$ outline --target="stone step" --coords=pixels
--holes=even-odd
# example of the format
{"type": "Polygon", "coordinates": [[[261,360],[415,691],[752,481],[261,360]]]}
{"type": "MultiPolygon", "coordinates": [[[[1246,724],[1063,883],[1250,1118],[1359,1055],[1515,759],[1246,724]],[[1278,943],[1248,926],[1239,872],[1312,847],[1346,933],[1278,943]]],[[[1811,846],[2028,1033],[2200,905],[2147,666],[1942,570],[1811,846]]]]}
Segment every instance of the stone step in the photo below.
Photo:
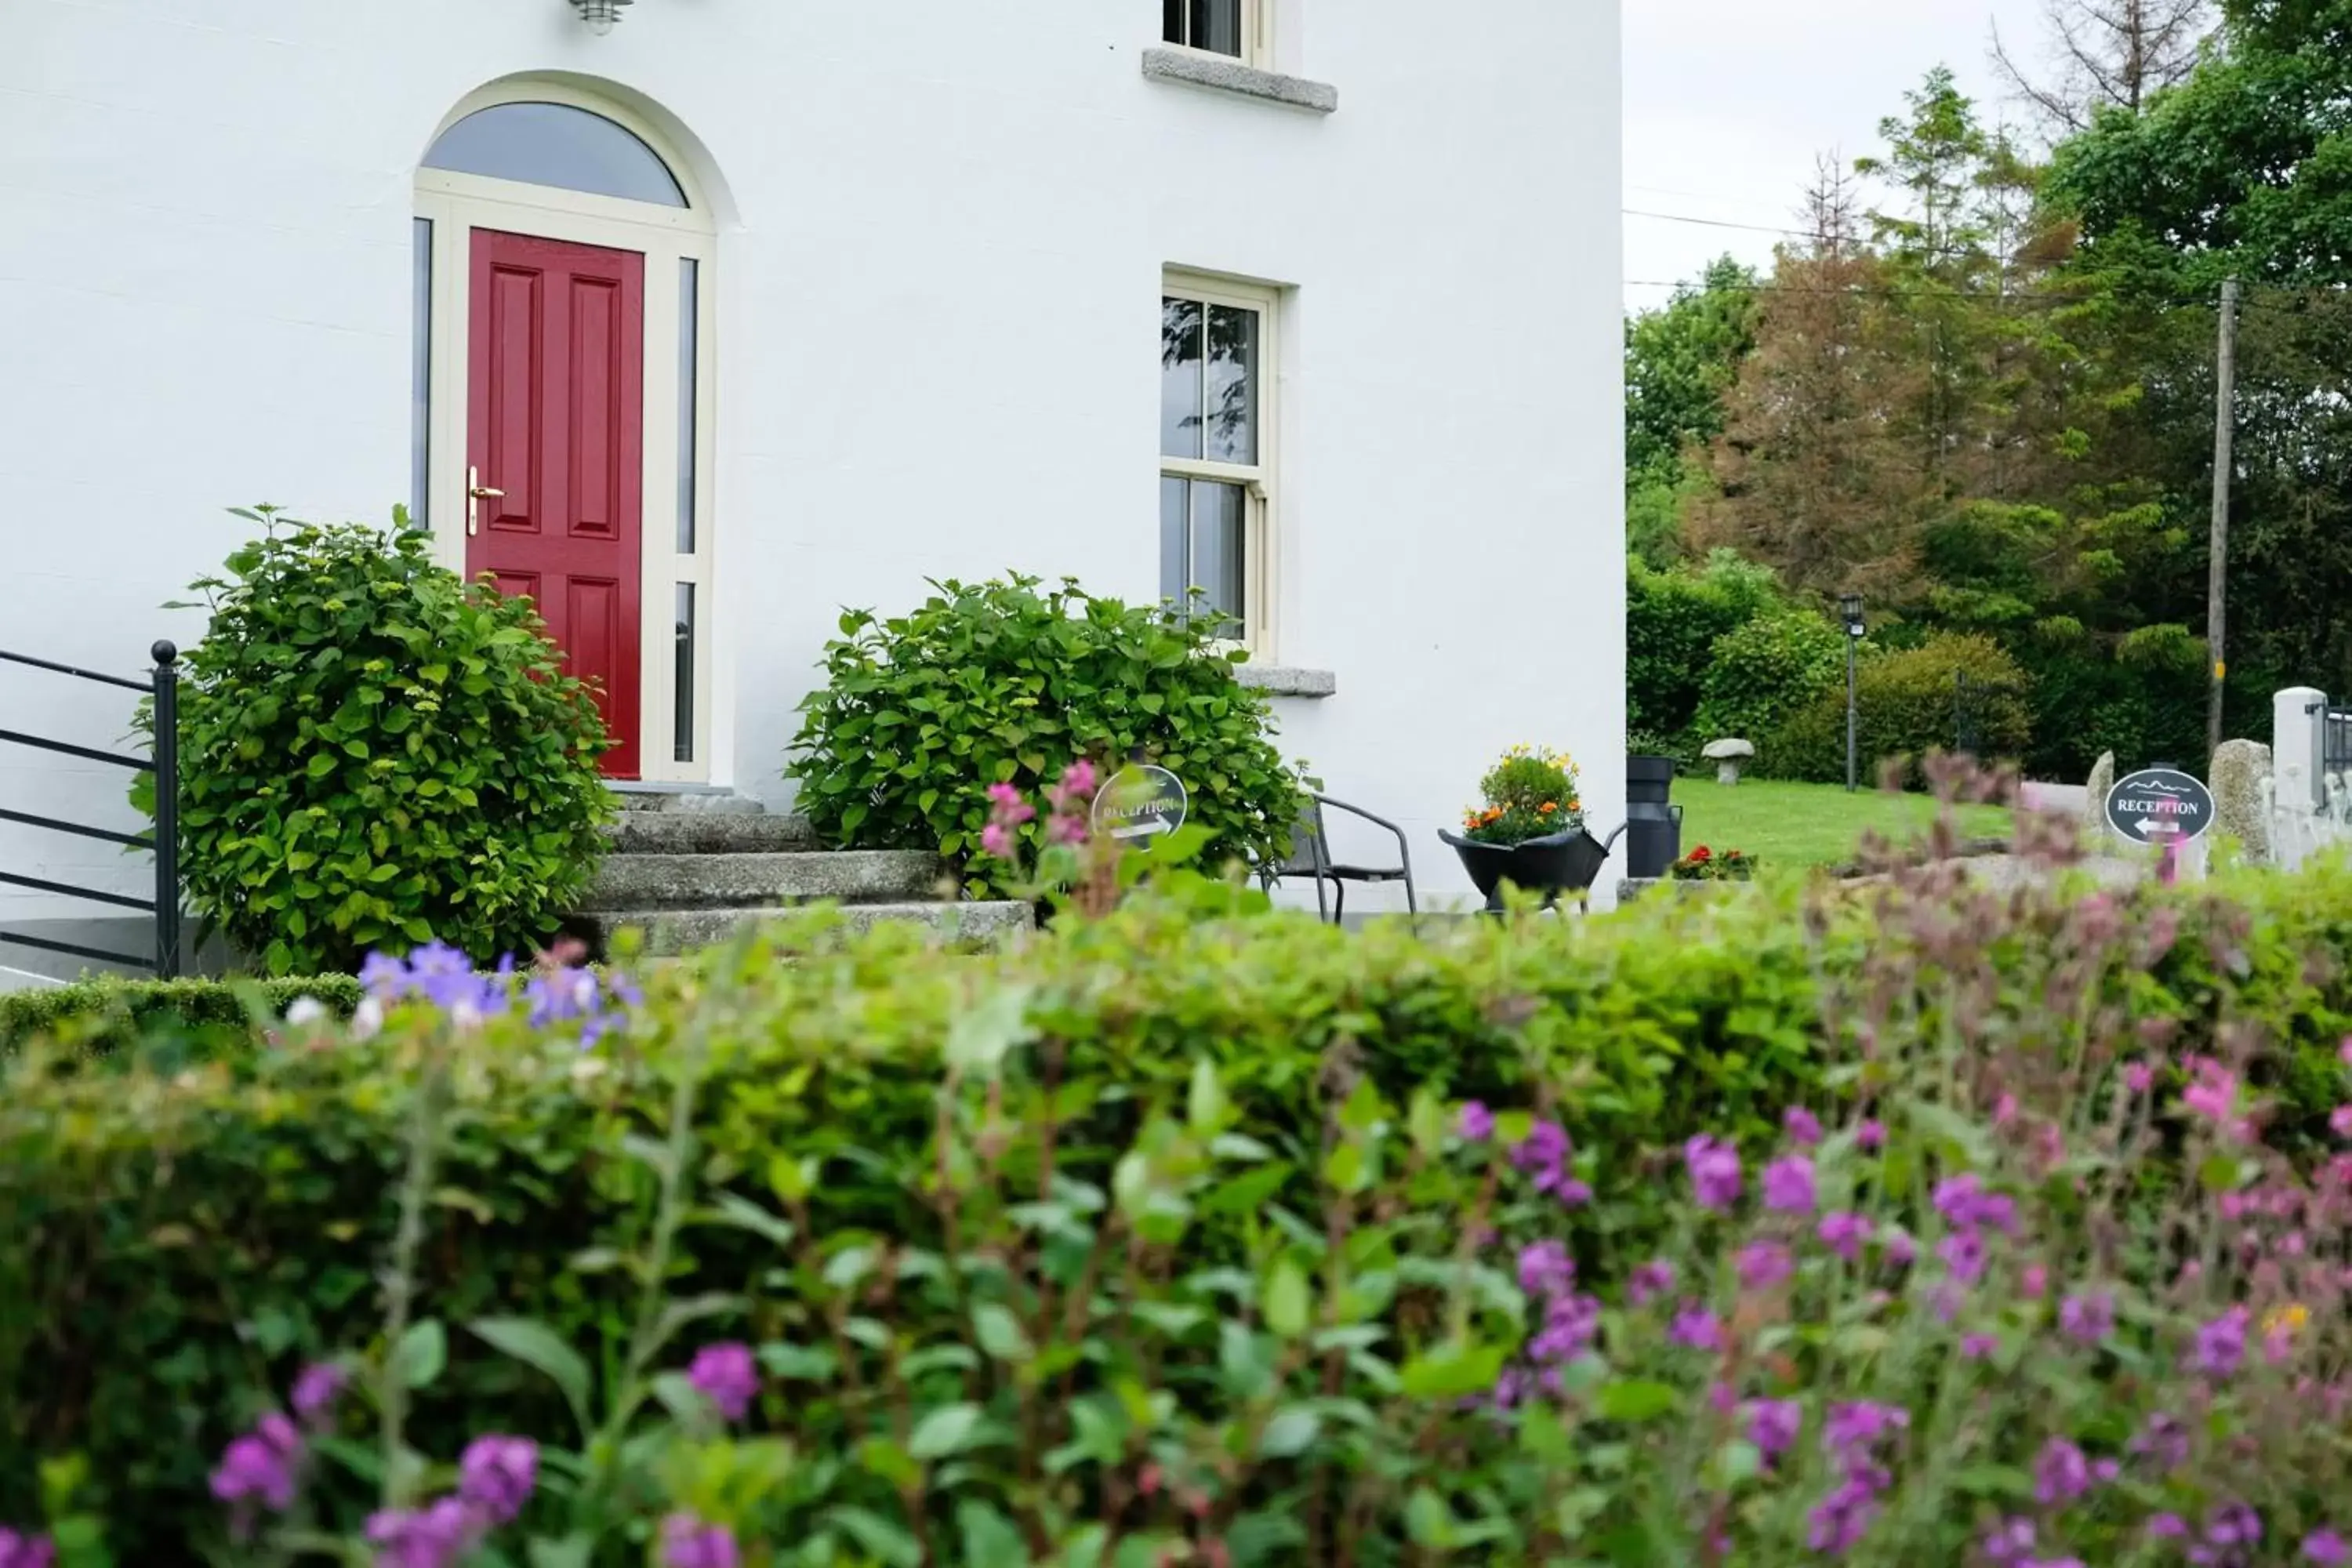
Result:
{"type": "MultiPolygon", "coordinates": [[[[650,956],[674,956],[727,942],[744,926],[784,920],[801,912],[788,908],[618,910],[583,916],[572,923],[597,952],[607,952],[616,932],[633,929],[646,933],[644,952],[650,956]]],[[[1034,926],[1034,910],[1025,902],[978,901],[949,903],[894,902],[841,906],[837,911],[845,929],[858,932],[884,923],[907,923],[927,928],[945,940],[999,942],[1034,926]]]]}
{"type": "Polygon", "coordinates": [[[765,812],[765,805],[755,798],[726,789],[702,787],[649,788],[621,785],[612,788],[625,813],[632,815],[759,815],[765,812]]]}
{"type": "Polygon", "coordinates": [[[614,855],[604,859],[585,900],[585,911],[683,910],[745,910],[822,900],[855,904],[886,902],[953,896],[936,855],[907,851],[820,851],[769,853],[639,853],[614,855]]]}
{"type": "Polygon", "coordinates": [[[758,813],[626,809],[607,831],[612,852],[616,856],[700,854],[752,854],[822,848],[812,826],[802,816],[758,813]]]}

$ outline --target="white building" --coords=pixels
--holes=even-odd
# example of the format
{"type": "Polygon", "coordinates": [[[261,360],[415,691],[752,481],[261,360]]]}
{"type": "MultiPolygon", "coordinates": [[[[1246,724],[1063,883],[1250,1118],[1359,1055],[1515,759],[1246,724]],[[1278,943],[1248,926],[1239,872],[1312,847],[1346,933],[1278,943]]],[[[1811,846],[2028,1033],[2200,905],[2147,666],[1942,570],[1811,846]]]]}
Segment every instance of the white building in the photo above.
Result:
{"type": "MultiPolygon", "coordinates": [[[[268,500],[313,520],[382,520],[409,503],[451,563],[533,587],[579,663],[612,685],[622,773],[652,784],[728,785],[779,802],[795,708],[841,605],[910,606],[929,577],[1024,570],[1147,600],[1192,580],[1215,590],[1277,689],[1285,752],[1308,759],[1331,793],[1402,820],[1433,892],[1467,890],[1434,830],[1454,821],[1490,756],[1517,739],[1570,747],[1604,834],[1622,800],[1618,13],[1614,0],[635,0],[602,32],[592,0],[16,0],[0,26],[1,649],[135,675],[154,638],[196,639],[201,617],[160,607],[250,531],[224,507],[268,500]]],[[[131,696],[0,665],[0,727],[103,747],[121,739],[131,696]]],[[[131,826],[113,770],[0,744],[0,808],[131,826]]],[[[0,871],[137,889],[144,874],[113,847],[0,822],[0,871]]],[[[87,908],[0,887],[0,923],[64,921],[87,908]]]]}

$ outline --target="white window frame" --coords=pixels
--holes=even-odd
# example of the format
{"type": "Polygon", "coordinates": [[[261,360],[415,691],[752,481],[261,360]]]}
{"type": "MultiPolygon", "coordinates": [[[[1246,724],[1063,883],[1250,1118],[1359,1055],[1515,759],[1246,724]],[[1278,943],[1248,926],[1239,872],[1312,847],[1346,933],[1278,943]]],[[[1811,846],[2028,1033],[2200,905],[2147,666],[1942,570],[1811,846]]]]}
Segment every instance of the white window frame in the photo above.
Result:
{"type": "Polygon", "coordinates": [[[1283,290],[1274,286],[1171,267],[1163,271],[1160,310],[1170,298],[1253,311],[1258,315],[1255,426],[1257,461],[1248,465],[1160,455],[1158,476],[1238,484],[1244,491],[1243,635],[1229,642],[1270,663],[1276,656],[1277,562],[1281,554],[1276,536],[1280,477],[1279,353],[1283,290]]]}
{"type": "Polygon", "coordinates": [[[414,215],[433,221],[428,384],[428,521],[436,558],[461,574],[465,567],[471,232],[486,228],[637,252],[645,258],[642,446],[639,780],[647,783],[708,783],[721,771],[714,756],[718,531],[715,525],[719,311],[717,230],[709,204],[687,163],[656,127],[622,104],[557,81],[512,79],[470,94],[447,113],[431,140],[470,113],[503,102],[558,102],[586,110],[633,132],[667,163],[690,205],[680,209],[422,166],[414,179],[414,215]],[[695,552],[677,552],[679,261],[698,261],[695,405],[695,552]],[[680,582],[695,584],[693,760],[677,762],[675,588],[680,582]]]}
{"type": "Polygon", "coordinates": [[[1274,13],[1280,0],[1240,0],[1240,34],[1244,48],[1238,57],[1185,43],[1162,40],[1165,46],[1209,58],[1232,61],[1260,69],[1272,69],[1275,52],[1274,13]]]}

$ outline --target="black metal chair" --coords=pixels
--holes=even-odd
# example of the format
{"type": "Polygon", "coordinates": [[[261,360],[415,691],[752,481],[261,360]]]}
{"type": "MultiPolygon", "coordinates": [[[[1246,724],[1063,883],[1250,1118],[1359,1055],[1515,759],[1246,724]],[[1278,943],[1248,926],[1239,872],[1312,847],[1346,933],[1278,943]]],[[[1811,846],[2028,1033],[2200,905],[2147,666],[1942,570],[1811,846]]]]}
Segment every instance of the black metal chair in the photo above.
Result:
{"type": "Polygon", "coordinates": [[[1345,888],[1351,882],[1370,885],[1402,882],[1409,914],[1417,917],[1417,902],[1406,836],[1397,825],[1348,803],[1318,795],[1310,795],[1294,831],[1292,850],[1287,860],[1261,871],[1261,880],[1269,892],[1283,879],[1312,877],[1316,885],[1319,918],[1337,924],[1344,919],[1345,888]],[[1356,817],[1395,837],[1400,863],[1394,868],[1334,863],[1323,815],[1328,810],[1356,817]],[[1332,886],[1327,896],[1326,881],[1332,886]]]}

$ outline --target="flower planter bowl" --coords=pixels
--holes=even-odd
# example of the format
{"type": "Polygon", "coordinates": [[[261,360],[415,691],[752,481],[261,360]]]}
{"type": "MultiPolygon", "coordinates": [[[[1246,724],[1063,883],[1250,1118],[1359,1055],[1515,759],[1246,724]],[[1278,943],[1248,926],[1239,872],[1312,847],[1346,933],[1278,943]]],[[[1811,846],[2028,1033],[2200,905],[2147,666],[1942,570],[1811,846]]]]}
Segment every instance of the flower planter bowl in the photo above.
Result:
{"type": "Polygon", "coordinates": [[[1605,843],[1580,827],[1512,846],[1485,845],[1442,829],[1439,837],[1453,848],[1485,901],[1487,912],[1500,913],[1504,910],[1503,889],[1507,885],[1543,895],[1545,908],[1554,907],[1562,893],[1587,894],[1606,863],[1611,847],[1624,830],[1621,826],[1605,843]]]}

